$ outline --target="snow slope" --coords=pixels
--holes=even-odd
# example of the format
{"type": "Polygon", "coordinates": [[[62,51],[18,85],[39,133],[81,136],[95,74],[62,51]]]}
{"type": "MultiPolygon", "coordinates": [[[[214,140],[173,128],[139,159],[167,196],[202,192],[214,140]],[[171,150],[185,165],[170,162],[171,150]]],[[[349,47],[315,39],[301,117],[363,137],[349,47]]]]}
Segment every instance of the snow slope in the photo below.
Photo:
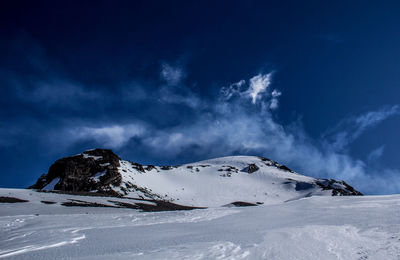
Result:
{"type": "MultiPolygon", "coordinates": [[[[295,173],[284,168],[280,168],[279,164],[265,158],[252,156],[230,156],[178,166],[154,167],[143,166],[144,171],[139,170],[133,162],[121,160],[119,170],[122,177],[122,185],[113,188],[118,192],[129,197],[145,197],[170,200],[180,204],[194,206],[222,206],[237,201],[253,203],[273,204],[315,195],[321,195],[332,196],[332,190],[325,190],[316,184],[320,180],[295,173]],[[140,191],[136,187],[132,188],[130,184],[145,188],[145,192],[140,191]],[[249,171],[249,167],[253,167],[254,172],[249,171]]],[[[342,183],[336,182],[337,188],[347,189],[342,183]]]]}
{"type": "Polygon", "coordinates": [[[0,197],[14,197],[30,201],[17,203],[0,203],[0,258],[9,259],[171,259],[344,259],[400,259],[400,195],[384,196],[315,196],[278,204],[236,208],[226,207],[215,207],[190,211],[142,212],[133,209],[84,207],[61,207],[60,202],[69,199],[93,200],[99,202],[104,202],[104,198],[37,192],[30,190],[0,189],[0,197]],[[41,200],[58,202],[55,204],[43,204],[41,200]]]}
{"type": "Polygon", "coordinates": [[[243,202],[255,204],[274,204],[316,195],[328,196],[337,195],[361,195],[343,181],[311,178],[294,172],[286,167],[266,158],[253,156],[234,156],[218,158],[194,163],[176,166],[163,166],[143,165],[121,159],[110,150],[102,149],[96,149],[84,152],[78,155],[57,160],[50,168],[48,174],[41,176],[33,188],[44,190],[54,190],[80,192],[92,192],[132,198],[165,201],[188,206],[199,207],[210,207],[221,206],[237,202],[243,202]]]}

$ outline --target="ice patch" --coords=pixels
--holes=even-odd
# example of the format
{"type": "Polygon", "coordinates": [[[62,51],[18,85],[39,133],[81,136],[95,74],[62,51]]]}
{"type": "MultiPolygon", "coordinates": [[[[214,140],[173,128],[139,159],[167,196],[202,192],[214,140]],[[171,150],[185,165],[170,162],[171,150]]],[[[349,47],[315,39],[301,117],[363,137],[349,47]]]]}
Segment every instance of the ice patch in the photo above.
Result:
{"type": "Polygon", "coordinates": [[[98,156],[90,155],[84,153],[82,154],[84,158],[93,158],[94,160],[98,160],[104,158],[102,156],[98,156]]]}
{"type": "Polygon", "coordinates": [[[55,178],[47,185],[42,189],[45,190],[54,190],[55,185],[57,185],[59,183],[60,179],[58,176],[57,178],[55,178]]]}
{"type": "Polygon", "coordinates": [[[95,175],[91,177],[91,179],[97,182],[101,181],[100,180],[100,177],[104,176],[107,172],[105,169],[104,171],[96,173],[95,175]]]}

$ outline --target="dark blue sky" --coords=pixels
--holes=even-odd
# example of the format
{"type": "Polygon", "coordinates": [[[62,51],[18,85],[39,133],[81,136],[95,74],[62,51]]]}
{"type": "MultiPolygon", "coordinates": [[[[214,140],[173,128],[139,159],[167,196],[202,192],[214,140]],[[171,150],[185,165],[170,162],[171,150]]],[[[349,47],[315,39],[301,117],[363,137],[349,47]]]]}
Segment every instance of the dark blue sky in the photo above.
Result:
{"type": "Polygon", "coordinates": [[[396,1],[331,1],[208,1],[0,1],[0,162],[2,166],[0,187],[27,187],[57,159],[96,147],[111,148],[123,158],[143,163],[162,164],[177,164],[221,156],[243,154],[267,156],[307,175],[345,180],[367,194],[400,193],[400,163],[398,159],[400,112],[400,4],[396,1]]]}

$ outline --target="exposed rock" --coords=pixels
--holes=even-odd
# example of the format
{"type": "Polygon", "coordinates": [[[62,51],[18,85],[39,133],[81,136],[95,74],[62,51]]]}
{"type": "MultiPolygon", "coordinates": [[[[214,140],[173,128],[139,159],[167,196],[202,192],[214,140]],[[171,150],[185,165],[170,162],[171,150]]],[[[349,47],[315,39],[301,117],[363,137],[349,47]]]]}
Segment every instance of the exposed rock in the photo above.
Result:
{"type": "Polygon", "coordinates": [[[282,165],[270,159],[263,157],[258,157],[268,166],[274,166],[282,170],[288,171],[293,173],[295,172],[288,167],[284,165],[282,165]]]}
{"type": "MultiPolygon", "coordinates": [[[[144,173],[145,171],[145,167],[144,169],[143,165],[139,164],[140,163],[131,162],[131,165],[136,169],[139,171],[143,172],[144,173]]],[[[148,167],[150,167],[149,165],[148,167]]]]}
{"type": "Polygon", "coordinates": [[[139,209],[146,212],[168,211],[184,210],[203,209],[205,208],[203,207],[199,207],[187,206],[181,205],[166,201],[158,200],[144,200],[143,199],[144,203],[138,203],[133,204],[124,202],[117,201],[113,201],[109,200],[109,202],[112,202],[117,205],[121,207],[126,208],[139,209]],[[151,202],[154,204],[145,203],[146,202],[151,202]]]}
{"type": "Polygon", "coordinates": [[[222,166],[223,168],[217,170],[220,171],[233,172],[238,173],[239,171],[239,169],[233,166],[229,166],[226,165],[222,166]]]}
{"type": "Polygon", "coordinates": [[[230,207],[234,206],[235,207],[240,207],[255,206],[263,204],[264,203],[257,203],[257,204],[241,201],[236,201],[231,203],[227,205],[224,206],[230,207]]]}
{"type": "Polygon", "coordinates": [[[355,189],[344,181],[339,181],[332,179],[321,179],[315,183],[322,188],[324,190],[332,190],[332,195],[335,196],[362,196],[363,194],[355,189]]]}
{"type": "Polygon", "coordinates": [[[259,168],[256,164],[249,164],[247,171],[249,174],[254,172],[260,169],[259,168]]]}
{"type": "Polygon", "coordinates": [[[148,165],[146,168],[147,171],[151,171],[152,170],[157,168],[153,165],[148,165]]]}
{"type": "Polygon", "coordinates": [[[14,203],[29,202],[28,200],[21,199],[13,197],[5,197],[1,196],[0,199],[0,203],[14,203]]]}
{"type": "Polygon", "coordinates": [[[50,167],[47,175],[42,175],[37,182],[37,183],[30,187],[36,189],[44,189],[54,180],[60,180],[51,188],[54,190],[78,192],[85,191],[96,191],[100,193],[116,193],[111,189],[110,185],[116,186],[120,185],[122,177],[118,171],[120,158],[110,150],[104,149],[96,149],[83,152],[82,154],[63,158],[58,160],[52,165],[50,167]]]}
{"type": "Polygon", "coordinates": [[[46,204],[55,204],[58,202],[50,201],[42,200],[41,203],[46,204]]]}
{"type": "Polygon", "coordinates": [[[114,206],[100,203],[93,202],[89,202],[80,200],[69,199],[69,200],[70,201],[61,203],[62,206],[73,207],[106,207],[115,208],[119,208],[118,206],[114,206]]]}
{"type": "MultiPolygon", "coordinates": [[[[157,204],[162,208],[174,208],[173,204],[161,204],[165,202],[171,203],[180,199],[180,194],[174,195],[175,191],[171,190],[172,195],[159,190],[158,185],[153,186],[141,183],[137,178],[145,179],[149,177],[149,181],[154,181],[153,177],[155,173],[154,168],[158,174],[170,175],[175,178],[179,176],[175,170],[178,166],[164,166],[142,165],[138,163],[120,160],[121,159],[110,150],[100,149],[86,151],[77,155],[57,160],[49,169],[48,173],[41,176],[34,185],[30,187],[45,192],[52,192],[91,196],[99,195],[103,196],[124,197],[139,199],[150,199],[156,201],[164,201],[157,204]]],[[[181,167],[178,172],[201,175],[200,171],[204,171],[212,177],[212,169],[218,177],[236,178],[236,176],[243,177],[258,171],[259,174],[270,174],[267,168],[280,170],[281,175],[293,177],[284,179],[278,184],[283,184],[284,190],[291,190],[299,192],[313,194],[314,190],[318,195],[321,190],[331,191],[323,194],[336,196],[363,195],[352,187],[343,181],[311,178],[307,181],[299,180],[299,173],[294,173],[291,169],[272,160],[262,157],[249,157],[249,161],[243,161],[239,164],[235,163],[235,159],[214,165],[210,159],[211,164],[198,164],[181,167]]],[[[77,201],[68,201],[65,206],[103,206],[77,201]]],[[[145,210],[157,210],[144,204],[145,210]]],[[[242,204],[242,198],[238,197],[238,205],[242,204]]],[[[228,186],[230,182],[224,180],[220,183],[226,182],[228,186]]],[[[114,206],[123,208],[123,204],[114,206]]],[[[244,159],[240,156],[239,161],[244,159]]],[[[215,179],[218,184],[219,179],[215,179]]],[[[189,192],[191,187],[187,187],[189,192]]],[[[249,176],[245,178],[253,178],[249,176]]]]}
{"type": "Polygon", "coordinates": [[[164,170],[171,170],[174,168],[171,166],[161,166],[161,169],[164,170]]]}
{"type": "Polygon", "coordinates": [[[283,170],[288,171],[293,173],[294,171],[291,170],[291,169],[284,165],[279,165],[278,168],[283,170]]]}

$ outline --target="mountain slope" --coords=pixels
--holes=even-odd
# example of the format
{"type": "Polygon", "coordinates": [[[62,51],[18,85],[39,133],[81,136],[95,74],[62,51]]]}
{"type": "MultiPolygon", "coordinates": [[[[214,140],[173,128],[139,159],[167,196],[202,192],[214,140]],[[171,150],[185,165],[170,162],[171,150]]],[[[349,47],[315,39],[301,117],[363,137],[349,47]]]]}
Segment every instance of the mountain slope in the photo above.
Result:
{"type": "Polygon", "coordinates": [[[231,204],[240,205],[244,202],[254,204],[272,204],[317,195],[329,196],[336,195],[363,195],[342,181],[312,178],[293,172],[287,167],[266,158],[251,156],[235,156],[225,157],[177,166],[162,166],[144,165],[122,160],[110,150],[97,149],[87,151],[75,156],[63,158],[57,161],[51,166],[47,175],[43,175],[32,188],[43,190],[54,190],[78,192],[93,192],[123,197],[138,198],[153,200],[163,200],[189,206],[206,207],[220,206],[231,204]]]}

